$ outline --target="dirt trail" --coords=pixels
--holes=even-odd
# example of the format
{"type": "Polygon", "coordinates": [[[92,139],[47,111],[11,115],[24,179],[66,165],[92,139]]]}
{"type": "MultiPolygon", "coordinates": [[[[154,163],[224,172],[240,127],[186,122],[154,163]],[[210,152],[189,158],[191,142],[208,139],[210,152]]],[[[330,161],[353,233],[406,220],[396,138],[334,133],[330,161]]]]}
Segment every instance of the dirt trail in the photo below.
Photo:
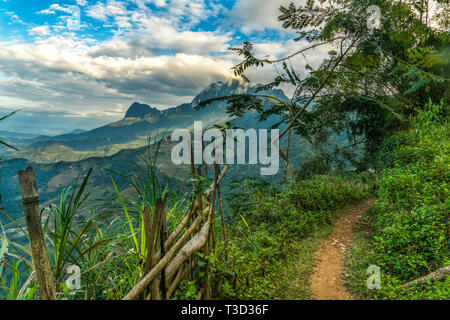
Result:
{"type": "Polygon", "coordinates": [[[352,206],[347,209],[347,214],[338,220],[331,235],[326,239],[322,241],[320,249],[316,253],[316,258],[317,264],[310,279],[311,286],[310,286],[314,299],[319,300],[348,300],[352,298],[345,288],[343,284],[344,256],[347,246],[351,240],[353,228],[365,212],[373,206],[375,200],[371,199],[359,204],[352,206]]]}

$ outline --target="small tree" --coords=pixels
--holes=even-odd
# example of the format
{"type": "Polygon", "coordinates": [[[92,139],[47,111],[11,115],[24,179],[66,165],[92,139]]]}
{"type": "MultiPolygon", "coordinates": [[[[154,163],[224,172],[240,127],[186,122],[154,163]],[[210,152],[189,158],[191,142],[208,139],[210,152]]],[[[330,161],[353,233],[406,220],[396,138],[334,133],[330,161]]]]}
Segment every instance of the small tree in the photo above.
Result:
{"type": "MultiPolygon", "coordinates": [[[[441,99],[449,100],[449,79],[448,46],[450,38],[448,32],[433,26],[430,15],[425,20],[424,15],[427,4],[418,9],[416,1],[320,0],[309,0],[303,5],[280,6],[281,15],[277,18],[283,23],[283,28],[297,34],[295,41],[299,42],[299,50],[279,59],[259,58],[255,55],[252,43],[246,41],[242,47],[231,49],[243,57],[243,61],[234,67],[235,75],[243,75],[249,67],[281,64],[282,72],[270,83],[260,87],[261,91],[276,87],[282,84],[291,86],[294,93],[290,101],[280,101],[266,95],[238,95],[222,98],[230,104],[227,111],[232,116],[241,116],[250,109],[258,112],[262,121],[273,114],[281,117],[280,125],[283,129],[280,138],[288,136],[287,148],[280,153],[289,167],[289,148],[292,131],[310,140],[319,137],[327,137],[323,133],[345,134],[349,139],[352,147],[365,143],[365,157],[359,163],[361,169],[374,166],[373,157],[382,139],[392,131],[407,125],[406,119],[422,108],[429,99],[438,104],[441,99]],[[302,57],[307,61],[306,54],[319,47],[329,48],[328,57],[314,70],[307,62],[305,68],[310,73],[302,78],[290,61],[302,57]],[[367,8],[376,4],[381,10],[381,25],[379,29],[371,29],[368,22],[371,15],[367,8]],[[270,100],[275,104],[270,108],[262,108],[262,102],[270,100]]],[[[437,24],[441,23],[442,17],[437,16],[437,24]]],[[[448,3],[448,0],[442,0],[438,3],[448,3]]],[[[346,147],[341,149],[349,153],[346,147]]],[[[198,107],[206,105],[208,101],[198,107]]]]}

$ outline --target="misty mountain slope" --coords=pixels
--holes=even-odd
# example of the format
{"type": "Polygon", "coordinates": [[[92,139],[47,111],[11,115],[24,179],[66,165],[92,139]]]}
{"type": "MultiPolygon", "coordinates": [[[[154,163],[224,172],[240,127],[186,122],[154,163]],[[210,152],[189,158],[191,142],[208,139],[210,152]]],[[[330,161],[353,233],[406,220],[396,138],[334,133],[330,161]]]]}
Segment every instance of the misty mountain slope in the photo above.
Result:
{"type": "MultiPolygon", "coordinates": [[[[122,120],[85,132],[60,135],[53,137],[42,137],[23,147],[20,152],[13,154],[9,153],[7,157],[25,158],[40,163],[48,163],[58,161],[74,161],[81,160],[94,156],[110,156],[124,149],[138,148],[147,145],[149,134],[153,137],[178,129],[191,127],[195,121],[203,121],[204,127],[210,126],[228,119],[225,102],[218,101],[198,111],[194,109],[200,102],[208,99],[242,93],[252,93],[256,86],[235,80],[234,81],[213,83],[194,98],[192,102],[180,105],[174,108],[161,111],[150,106],[136,102],[132,104],[122,120]]],[[[272,90],[268,93],[283,99],[287,99],[282,90],[272,90]]]]}
{"type": "MultiPolygon", "coordinates": [[[[113,200],[117,200],[111,180],[111,175],[114,177],[120,191],[126,194],[131,190],[127,182],[118,175],[111,174],[112,170],[125,175],[136,175],[141,176],[145,173],[143,157],[148,159],[154,153],[148,154],[149,147],[142,147],[136,149],[122,150],[112,156],[102,157],[92,157],[78,161],[61,161],[53,163],[35,163],[26,159],[13,159],[0,161],[0,168],[2,179],[0,186],[0,193],[3,197],[4,210],[14,219],[18,219],[23,216],[17,172],[31,165],[35,168],[38,187],[42,206],[57,202],[62,188],[73,184],[79,174],[85,175],[90,168],[94,169],[87,188],[92,192],[90,201],[106,200],[109,207],[113,200]]],[[[190,170],[188,165],[176,166],[171,159],[172,148],[179,142],[171,142],[169,138],[165,138],[159,150],[156,165],[160,172],[160,176],[169,179],[173,189],[183,193],[190,191],[186,182],[189,178],[190,170]]],[[[261,177],[259,165],[231,165],[231,169],[224,181],[224,195],[228,193],[228,187],[231,181],[236,178],[249,177],[259,177],[268,181],[276,181],[282,178],[284,164],[280,159],[280,169],[277,175],[261,177]]],[[[267,127],[276,122],[277,118],[270,118],[263,123],[259,123],[254,112],[249,112],[244,117],[231,120],[233,125],[243,128],[247,127],[257,129],[267,127]]],[[[299,165],[307,154],[310,146],[298,136],[294,136],[292,141],[291,150],[294,165],[299,165]]],[[[0,222],[9,223],[5,217],[0,216],[0,222]]],[[[286,141],[282,140],[281,146],[285,147],[286,141]]],[[[246,147],[248,152],[249,146],[247,142],[246,147]]]]}
{"type": "MultiPolygon", "coordinates": [[[[110,204],[112,199],[116,197],[111,178],[112,175],[120,191],[127,193],[129,186],[126,180],[119,175],[111,172],[117,172],[123,175],[134,175],[143,176],[145,172],[145,160],[153,156],[149,147],[144,147],[133,150],[123,150],[112,156],[106,157],[93,157],[79,161],[50,163],[42,164],[34,163],[26,159],[0,160],[2,180],[0,187],[0,194],[2,195],[5,212],[13,219],[17,219],[23,216],[18,175],[18,171],[32,165],[35,170],[41,206],[45,207],[50,203],[56,203],[62,188],[73,185],[79,175],[82,179],[90,168],[94,168],[87,189],[92,193],[89,201],[107,200],[110,204]]],[[[158,164],[160,179],[169,179],[174,188],[180,189],[188,175],[189,170],[188,166],[179,166],[175,167],[171,165],[170,156],[173,143],[166,139],[161,145],[158,155],[158,164]]],[[[4,216],[0,214],[0,222],[5,223],[9,222],[4,216]]]]}

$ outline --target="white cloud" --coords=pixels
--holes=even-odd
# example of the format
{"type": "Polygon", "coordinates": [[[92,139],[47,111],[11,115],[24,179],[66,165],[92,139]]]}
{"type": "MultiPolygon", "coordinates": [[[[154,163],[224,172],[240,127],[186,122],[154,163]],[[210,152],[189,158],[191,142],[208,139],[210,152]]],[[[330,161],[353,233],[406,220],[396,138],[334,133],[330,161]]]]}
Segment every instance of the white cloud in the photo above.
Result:
{"type": "MultiPolygon", "coordinates": [[[[0,107],[12,99],[17,99],[17,105],[38,108],[49,106],[57,110],[69,110],[73,113],[81,115],[101,114],[120,117],[130,103],[137,100],[162,108],[172,107],[189,100],[211,82],[233,78],[232,67],[241,59],[227,49],[235,40],[232,32],[216,31],[203,31],[191,28],[203,20],[224,12],[224,8],[216,2],[205,0],[110,0],[94,1],[76,0],[77,5],[82,6],[83,20],[87,14],[99,25],[111,25],[113,31],[112,36],[105,40],[94,40],[85,35],[67,31],[69,23],[74,16],[73,6],[54,4],[39,13],[44,14],[61,14],[56,25],[35,26],[28,30],[29,34],[37,36],[31,43],[10,42],[0,42],[0,107]]],[[[243,30],[262,30],[266,20],[270,28],[278,28],[270,17],[276,19],[278,6],[283,1],[249,0],[239,0],[230,14],[237,26],[243,30]],[[266,9],[257,9],[257,4],[266,9]]],[[[271,53],[272,58],[280,58],[304,45],[290,41],[264,41],[255,39],[255,51],[259,58],[271,53]]],[[[266,83],[272,80],[276,74],[275,66],[268,66],[262,69],[250,69],[246,74],[252,81],[266,83]]],[[[291,60],[296,67],[303,69],[306,63],[301,56],[291,60]]],[[[321,60],[324,52],[317,51],[311,63],[321,60]]]]}
{"type": "Polygon", "coordinates": [[[92,1],[76,0],[77,4],[83,7],[83,15],[107,24],[112,24],[116,29],[111,38],[102,41],[89,39],[85,36],[66,32],[70,18],[74,16],[73,6],[54,3],[38,14],[58,15],[59,23],[52,25],[34,26],[28,32],[38,37],[31,43],[0,43],[0,67],[3,75],[0,79],[0,98],[19,98],[32,106],[40,107],[43,102],[56,108],[75,108],[77,112],[87,113],[100,112],[108,113],[112,104],[121,104],[126,106],[134,100],[140,100],[161,108],[172,107],[187,101],[212,82],[234,78],[231,68],[234,63],[225,52],[232,40],[231,34],[207,31],[191,31],[190,26],[201,20],[217,13],[217,6],[205,4],[203,0],[130,0],[126,1],[110,0],[92,1]],[[161,8],[156,13],[149,5],[161,8]],[[134,3],[137,7],[133,8],[129,3],[134,3]]]}
{"type": "Polygon", "coordinates": [[[97,19],[103,21],[107,21],[107,19],[111,17],[115,17],[121,15],[126,15],[128,12],[126,8],[125,3],[114,0],[108,0],[106,3],[98,2],[94,5],[89,7],[87,11],[87,15],[92,18],[97,19]]]}
{"type": "Polygon", "coordinates": [[[11,22],[8,24],[18,23],[16,24],[21,24],[25,25],[26,23],[23,21],[21,19],[15,12],[9,11],[5,11],[5,16],[6,14],[9,18],[11,22]]]}
{"type": "Polygon", "coordinates": [[[131,24],[130,20],[135,22],[141,19],[158,17],[171,20],[172,24],[186,29],[200,22],[218,14],[223,7],[210,0],[128,0],[128,3],[126,1],[108,0],[98,1],[93,5],[88,6],[86,12],[87,16],[104,22],[112,20],[118,25],[118,21],[122,23],[126,21],[131,24]],[[157,7],[162,9],[162,11],[154,12],[147,5],[152,4],[157,7]],[[127,6],[129,2],[134,3],[138,9],[132,9],[127,6]]]}
{"type": "Polygon", "coordinates": [[[76,128],[89,130],[116,120],[123,115],[121,109],[116,110],[120,112],[114,113],[115,109],[110,110],[113,112],[103,113],[81,114],[59,109],[47,104],[40,104],[35,107],[30,107],[28,103],[23,105],[18,105],[18,108],[4,108],[0,107],[0,114],[7,114],[15,110],[20,109],[13,117],[5,119],[2,123],[1,131],[18,131],[22,133],[29,133],[49,135],[54,135],[68,133],[76,128]]]}
{"type": "Polygon", "coordinates": [[[59,11],[67,13],[71,13],[71,11],[69,8],[69,7],[58,5],[60,4],[51,4],[49,8],[36,12],[39,14],[56,14],[57,11],[59,11]]]}
{"type": "Polygon", "coordinates": [[[76,0],[76,4],[80,6],[86,6],[88,3],[88,1],[86,0],[76,0]]]}
{"type": "MultiPolygon", "coordinates": [[[[241,29],[245,34],[254,31],[261,31],[268,29],[282,30],[282,24],[277,18],[280,14],[279,8],[281,5],[286,6],[293,2],[292,0],[238,0],[231,11],[229,13],[229,17],[235,26],[241,29]]],[[[294,2],[297,4],[306,2],[306,0],[302,0],[294,2]]]]}
{"type": "Polygon", "coordinates": [[[64,22],[68,30],[75,31],[79,30],[81,27],[81,11],[79,7],[75,5],[66,5],[52,4],[48,9],[42,10],[36,13],[41,14],[53,15],[57,12],[62,12],[68,14],[59,17],[60,20],[64,22]]]}
{"type": "Polygon", "coordinates": [[[153,3],[155,6],[159,7],[163,7],[167,5],[166,0],[150,0],[149,2],[153,3]]]}
{"type": "Polygon", "coordinates": [[[166,0],[130,0],[133,2],[141,9],[147,9],[149,8],[145,5],[148,3],[149,4],[153,4],[157,7],[165,7],[167,4],[166,0]]]}
{"type": "Polygon", "coordinates": [[[92,54],[97,56],[102,55],[127,57],[146,56],[154,56],[166,52],[170,52],[174,53],[183,52],[189,54],[199,54],[203,55],[207,54],[218,53],[226,51],[232,38],[230,34],[220,34],[213,32],[195,31],[188,31],[178,30],[173,24],[171,20],[162,18],[161,17],[133,17],[134,24],[139,26],[136,30],[132,30],[116,36],[109,40],[105,41],[95,48],[92,54]]]}
{"type": "Polygon", "coordinates": [[[32,35],[43,36],[47,36],[51,34],[51,30],[50,30],[49,26],[37,26],[39,27],[35,27],[31,29],[30,28],[29,34],[32,35]]]}
{"type": "Polygon", "coordinates": [[[172,107],[187,100],[213,81],[228,79],[234,77],[231,71],[232,63],[227,59],[196,54],[178,53],[174,55],[165,55],[150,57],[138,57],[130,58],[106,56],[91,56],[92,48],[89,44],[60,37],[53,36],[47,39],[37,41],[32,44],[11,44],[0,43],[0,64],[2,71],[8,78],[0,82],[0,96],[19,96],[29,101],[36,102],[44,100],[49,103],[63,107],[68,103],[83,112],[93,112],[92,106],[96,105],[96,110],[107,110],[112,101],[126,104],[136,99],[150,103],[158,107],[172,107]]]}

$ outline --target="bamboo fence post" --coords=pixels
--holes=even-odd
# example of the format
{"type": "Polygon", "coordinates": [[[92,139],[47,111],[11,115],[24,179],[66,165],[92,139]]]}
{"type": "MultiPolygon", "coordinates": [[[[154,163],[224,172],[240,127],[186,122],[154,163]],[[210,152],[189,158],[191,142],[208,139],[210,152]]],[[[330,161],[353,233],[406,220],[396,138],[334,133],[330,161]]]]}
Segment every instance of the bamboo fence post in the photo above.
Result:
{"type": "Polygon", "coordinates": [[[145,276],[151,268],[152,251],[153,247],[152,240],[152,224],[151,212],[149,207],[145,207],[143,212],[144,224],[145,231],[146,249],[147,254],[145,263],[144,264],[144,271],[143,276],[145,276]]]}
{"type": "Polygon", "coordinates": [[[43,234],[39,205],[39,196],[36,182],[34,169],[29,166],[26,170],[18,172],[23,206],[30,239],[30,243],[32,251],[32,258],[38,284],[40,295],[42,300],[56,300],[56,290],[53,282],[53,278],[48,257],[48,253],[43,234]]]}
{"type": "MultiPolygon", "coordinates": [[[[159,204],[159,208],[161,212],[161,221],[160,242],[160,246],[161,256],[164,256],[166,252],[165,251],[165,244],[167,237],[167,224],[166,207],[166,203],[167,195],[164,200],[158,199],[159,204]]],[[[164,301],[167,297],[167,292],[165,274],[165,269],[164,267],[161,271],[161,277],[160,284],[161,296],[164,301]]]]}
{"type": "MultiPolygon", "coordinates": [[[[203,216],[199,216],[192,225],[186,232],[178,241],[154,267],[143,279],[138,282],[135,286],[122,300],[133,300],[137,298],[147,287],[170,261],[174,257],[178,251],[183,245],[189,236],[194,233],[203,220],[203,216]]],[[[199,238],[203,236],[203,235],[209,227],[209,222],[201,229],[200,235],[196,235],[193,239],[197,240],[199,238]]],[[[166,281],[170,280],[172,277],[171,271],[168,270],[173,263],[166,267],[166,281]]],[[[196,241],[191,240],[186,246],[189,244],[191,247],[191,243],[196,241]]],[[[187,254],[182,254],[186,257],[190,256],[187,254]]],[[[197,247],[194,251],[198,250],[197,247]]]]}
{"type": "Polygon", "coordinates": [[[176,289],[182,277],[184,270],[184,265],[182,265],[179,270],[174,280],[173,280],[167,293],[166,299],[169,300],[176,289]]]}
{"type": "MultiPolygon", "coordinates": [[[[145,238],[146,256],[143,268],[143,274],[141,278],[145,276],[150,270],[152,266],[152,254],[153,250],[152,237],[152,227],[153,223],[152,220],[150,207],[146,206],[144,209],[143,214],[143,220],[144,224],[143,227],[145,231],[145,238]]],[[[146,293],[145,291],[141,297],[146,299],[146,293]]],[[[156,214],[155,217],[156,219],[156,214]]]]}
{"type": "MultiPolygon", "coordinates": [[[[157,220],[154,220],[153,231],[152,230],[153,235],[152,244],[153,247],[152,252],[152,269],[156,264],[160,260],[156,258],[156,254],[158,250],[158,243],[159,237],[161,230],[162,218],[162,213],[160,199],[157,199],[156,203],[155,212],[155,217],[157,217],[157,220]]],[[[160,280],[155,277],[151,284],[151,294],[152,300],[161,300],[160,291],[160,280]]]]}
{"type": "Polygon", "coordinates": [[[219,205],[220,213],[221,217],[223,238],[224,242],[224,246],[226,246],[227,242],[226,230],[226,226],[224,212],[222,198],[222,194],[220,185],[219,184],[217,189],[219,205]]]}
{"type": "MultiPolygon", "coordinates": [[[[206,163],[204,163],[204,170],[205,178],[208,179],[208,167],[206,163]]],[[[202,134],[202,155],[204,154],[205,144],[204,140],[204,136],[202,134]]]]}
{"type": "MultiPolygon", "coordinates": [[[[152,246],[150,249],[153,253],[152,262],[149,269],[127,295],[122,299],[127,300],[136,299],[150,287],[152,288],[152,293],[147,295],[147,298],[151,297],[154,301],[160,299],[162,289],[162,298],[169,299],[174,292],[181,278],[185,275],[189,275],[194,253],[201,250],[209,247],[212,235],[210,230],[213,230],[215,202],[219,184],[229,169],[228,164],[220,171],[217,167],[215,180],[211,185],[209,189],[205,191],[203,195],[197,194],[194,203],[188,211],[180,224],[173,233],[169,236],[163,225],[166,221],[165,212],[162,211],[165,209],[166,198],[162,204],[161,198],[157,203],[152,223],[152,229],[149,236],[146,229],[146,234],[156,242],[151,241],[152,246]],[[183,271],[185,262],[188,267],[187,273],[183,271]],[[198,199],[202,205],[198,207],[198,199]],[[187,226],[189,229],[182,233],[187,226]],[[160,249],[157,253],[158,244],[160,249]],[[190,223],[191,219],[195,219],[194,221],[190,223]],[[205,206],[202,204],[205,199],[205,206]],[[160,287],[160,279],[162,283],[160,287]]],[[[211,287],[207,287],[200,295],[208,300],[211,296],[211,287]]],[[[196,169],[191,162],[192,175],[196,176],[196,169]]],[[[150,219],[144,216],[146,226],[150,225],[150,219]]],[[[194,185],[198,188],[198,182],[194,180],[194,185]]]]}
{"type": "MultiPolygon", "coordinates": [[[[209,231],[209,235],[206,246],[205,255],[209,255],[211,251],[214,252],[215,246],[215,235],[214,220],[214,216],[216,204],[216,199],[217,187],[219,186],[218,179],[220,174],[220,170],[215,166],[215,178],[214,176],[215,187],[210,198],[210,206],[209,217],[211,220],[211,226],[209,231]],[[212,240],[212,246],[210,246],[210,237],[212,240]]],[[[207,260],[206,267],[207,268],[206,272],[206,276],[207,280],[205,287],[204,300],[210,300],[212,296],[210,280],[209,267],[209,260],[207,260]]]]}
{"type": "Polygon", "coordinates": [[[201,176],[201,172],[199,168],[198,170],[195,165],[194,158],[194,152],[193,147],[191,142],[191,171],[193,182],[194,182],[195,196],[196,205],[199,210],[202,211],[203,207],[203,203],[201,195],[199,194],[200,188],[200,182],[199,177],[201,176]]]}

